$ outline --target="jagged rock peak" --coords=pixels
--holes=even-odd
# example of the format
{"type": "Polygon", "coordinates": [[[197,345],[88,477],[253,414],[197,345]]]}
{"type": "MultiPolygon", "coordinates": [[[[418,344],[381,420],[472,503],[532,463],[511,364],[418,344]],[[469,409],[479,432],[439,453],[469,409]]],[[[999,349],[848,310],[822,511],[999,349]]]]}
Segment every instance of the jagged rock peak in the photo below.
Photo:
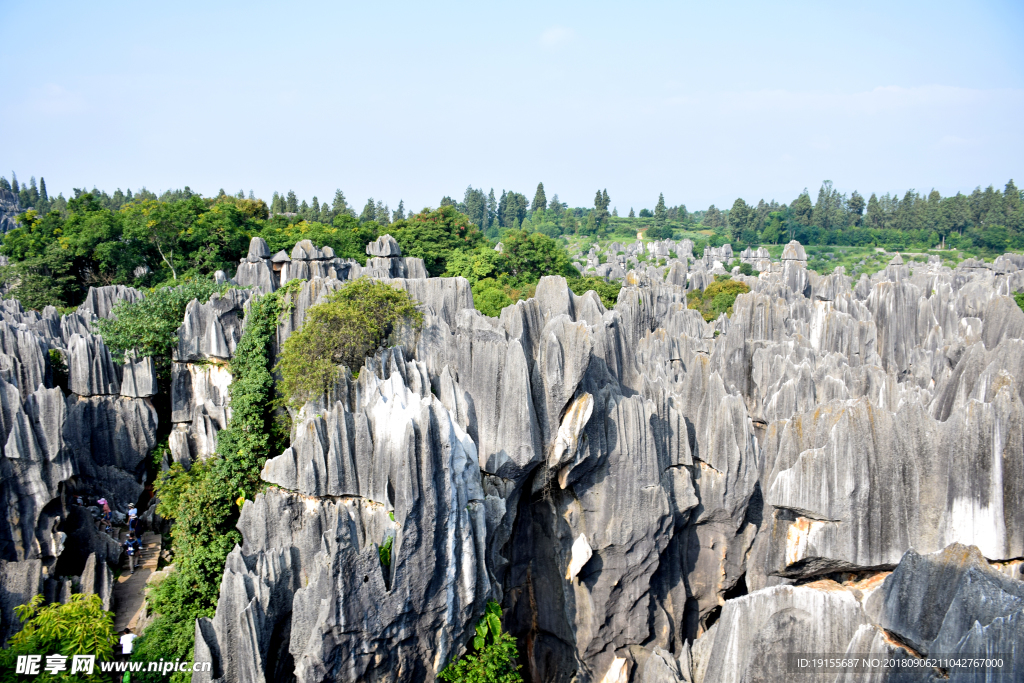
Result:
{"type": "Polygon", "coordinates": [[[263,238],[258,236],[252,238],[250,244],[246,260],[251,263],[255,263],[261,260],[270,258],[271,254],[268,244],[263,238]]]}
{"type": "Polygon", "coordinates": [[[397,257],[401,256],[401,249],[396,240],[390,234],[386,234],[378,237],[376,241],[367,244],[366,249],[366,254],[377,257],[397,257]]]}
{"type": "Polygon", "coordinates": [[[784,248],[781,258],[782,261],[792,260],[803,261],[808,260],[803,246],[797,240],[792,240],[784,248]]]}
{"type": "Polygon", "coordinates": [[[294,261],[320,260],[327,258],[322,251],[315,246],[309,239],[298,241],[292,250],[291,259],[294,261]]]}
{"type": "Polygon", "coordinates": [[[904,261],[902,258],[901,254],[897,252],[896,254],[890,262],[889,265],[894,266],[899,266],[904,265],[904,261]]]}
{"type": "Polygon", "coordinates": [[[122,285],[111,285],[98,288],[90,287],[84,302],[76,310],[87,317],[92,316],[99,318],[107,318],[116,303],[121,300],[132,302],[141,301],[144,297],[142,292],[133,288],[122,285]]]}

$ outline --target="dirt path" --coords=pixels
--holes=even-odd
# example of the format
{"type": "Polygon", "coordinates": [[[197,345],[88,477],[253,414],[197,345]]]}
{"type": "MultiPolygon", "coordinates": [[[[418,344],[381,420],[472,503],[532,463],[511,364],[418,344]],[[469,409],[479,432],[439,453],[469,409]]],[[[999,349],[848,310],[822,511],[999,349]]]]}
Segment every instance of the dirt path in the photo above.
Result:
{"type": "MultiPolygon", "coordinates": [[[[157,569],[162,543],[162,536],[146,531],[141,537],[142,549],[134,574],[129,573],[126,559],[121,573],[113,587],[115,611],[114,628],[119,632],[128,626],[137,634],[136,627],[145,596],[145,588],[148,580],[157,569]]],[[[128,534],[122,531],[119,541],[123,542],[128,534]]]]}

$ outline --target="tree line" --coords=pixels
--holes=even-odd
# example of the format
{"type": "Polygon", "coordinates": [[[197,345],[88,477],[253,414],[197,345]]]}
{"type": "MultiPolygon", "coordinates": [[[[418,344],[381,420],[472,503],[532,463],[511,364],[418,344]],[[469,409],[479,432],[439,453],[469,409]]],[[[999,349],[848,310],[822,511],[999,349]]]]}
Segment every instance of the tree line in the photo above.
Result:
{"type": "Polygon", "coordinates": [[[0,189],[16,194],[21,210],[17,228],[4,235],[0,251],[10,261],[0,272],[9,293],[31,308],[78,306],[90,286],[116,284],[149,287],[224,270],[231,274],[253,235],[265,238],[273,250],[289,250],[302,238],[334,249],[339,256],[365,263],[365,244],[387,231],[395,235],[407,255],[423,257],[431,275],[456,274],[502,289],[489,295],[494,304],[513,301],[527,293],[535,269],[515,268],[513,255],[492,252],[499,240],[533,253],[555,271],[573,277],[568,258],[561,258],[565,237],[632,239],[639,230],[652,239],[691,237],[699,246],[731,243],[736,247],[777,244],[794,238],[807,245],[881,246],[890,249],[959,248],[987,255],[1024,247],[1024,200],[1012,179],[1001,190],[992,186],[946,197],[933,190],[924,196],[911,189],[903,195],[844,193],[825,180],[814,201],[806,189],[788,204],[762,200],[754,204],[738,197],[730,208],[689,211],[685,205],[669,206],[661,193],[652,211],[645,207],[621,217],[606,189],[596,189],[592,207],[571,207],[538,183],[531,199],[521,192],[467,187],[460,202],[443,196],[438,208],[409,213],[401,200],[396,209],[370,197],[358,214],[339,188],[330,204],[316,199],[299,201],[293,191],[275,192],[269,206],[251,191],[205,197],[187,187],[158,195],[145,189],[132,192],[75,189],[71,199],[49,196],[43,177],[23,185],[12,172],[11,182],[0,176],[0,189]]]}

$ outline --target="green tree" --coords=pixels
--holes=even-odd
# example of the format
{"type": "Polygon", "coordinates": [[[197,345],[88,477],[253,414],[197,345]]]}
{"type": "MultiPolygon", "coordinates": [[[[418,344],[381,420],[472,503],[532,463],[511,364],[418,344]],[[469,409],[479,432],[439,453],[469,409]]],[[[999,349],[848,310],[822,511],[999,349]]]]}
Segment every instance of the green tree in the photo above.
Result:
{"type": "Polygon", "coordinates": [[[468,217],[458,211],[452,206],[445,206],[432,211],[426,210],[394,223],[389,230],[401,247],[403,255],[422,258],[429,273],[433,276],[438,276],[445,272],[447,260],[456,249],[473,249],[484,242],[484,237],[477,227],[471,223],[468,217]]]}
{"type": "Polygon", "coordinates": [[[730,236],[734,242],[739,242],[742,232],[747,228],[751,218],[751,209],[742,198],[735,199],[735,201],[729,213],[728,219],[730,236]]]}
{"type": "Polygon", "coordinates": [[[608,208],[610,204],[610,200],[606,189],[602,191],[600,189],[596,192],[594,204],[595,206],[594,219],[595,227],[599,229],[605,225],[610,215],[608,208]]]}
{"type": "Polygon", "coordinates": [[[149,291],[142,300],[134,302],[122,300],[115,304],[110,318],[100,319],[95,322],[96,331],[103,339],[116,363],[123,363],[126,354],[134,354],[135,358],[154,357],[159,377],[166,383],[170,378],[170,366],[172,350],[177,346],[177,330],[181,325],[188,304],[194,299],[205,304],[214,293],[226,291],[228,285],[218,285],[211,279],[187,280],[174,287],[163,287],[149,291]]]}
{"type": "Polygon", "coordinates": [[[285,204],[285,208],[286,212],[293,213],[297,213],[299,209],[297,198],[295,193],[293,190],[289,190],[286,197],[285,204]]]}
{"type": "Polygon", "coordinates": [[[359,217],[359,223],[365,223],[375,221],[376,217],[376,206],[373,198],[369,197],[359,217]]]}
{"type": "Polygon", "coordinates": [[[655,225],[659,227],[664,226],[667,220],[667,216],[668,212],[665,203],[663,193],[659,193],[659,197],[654,213],[655,225]]]}
{"type": "Polygon", "coordinates": [[[806,189],[794,200],[790,207],[797,221],[801,224],[807,226],[811,225],[813,213],[813,206],[806,189]]]}
{"type": "Polygon", "coordinates": [[[628,216],[630,218],[635,218],[635,213],[633,208],[631,206],[628,216]]]}
{"type": "Polygon", "coordinates": [[[389,338],[396,327],[404,323],[417,325],[423,317],[405,291],[367,278],[361,278],[347,283],[329,297],[327,301],[308,310],[302,327],[286,340],[276,369],[281,375],[281,391],[291,406],[299,409],[305,402],[325,395],[340,377],[339,363],[357,374],[365,358],[389,338]]]}
{"type": "Polygon", "coordinates": [[[531,206],[531,209],[535,212],[539,210],[544,211],[547,206],[547,201],[543,184],[541,181],[537,187],[531,206]]]}
{"type": "Polygon", "coordinates": [[[333,217],[336,217],[344,215],[351,215],[352,211],[348,205],[347,201],[344,194],[341,189],[336,189],[332,205],[332,211],[333,217]]]}
{"type": "Polygon", "coordinates": [[[522,283],[535,282],[543,275],[561,275],[567,277],[579,277],[579,273],[573,265],[567,252],[557,241],[541,233],[528,233],[524,231],[511,231],[503,237],[502,269],[522,283]]]}
{"type": "Polygon", "coordinates": [[[781,212],[772,212],[769,217],[769,221],[761,235],[761,241],[771,244],[777,244],[783,233],[784,229],[782,222],[782,216],[781,212]]]}
{"type": "Polygon", "coordinates": [[[95,680],[99,667],[92,676],[70,674],[74,655],[92,655],[102,662],[112,659],[112,645],[116,638],[113,613],[103,610],[100,596],[96,594],[73,594],[68,602],[43,605],[43,595],[36,595],[26,604],[14,608],[23,628],[9,639],[6,649],[0,650],[0,682],[13,683],[24,678],[15,674],[17,656],[22,655],[42,655],[59,654],[67,657],[66,670],[59,674],[51,674],[44,671],[31,680],[38,681],[66,681],[75,683],[95,680]]]}

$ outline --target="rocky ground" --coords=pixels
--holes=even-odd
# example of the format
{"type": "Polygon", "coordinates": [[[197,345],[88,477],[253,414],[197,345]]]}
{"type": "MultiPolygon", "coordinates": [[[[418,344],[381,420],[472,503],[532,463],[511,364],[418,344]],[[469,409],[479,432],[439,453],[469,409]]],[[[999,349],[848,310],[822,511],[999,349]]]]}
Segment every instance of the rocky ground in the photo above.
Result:
{"type": "MultiPolygon", "coordinates": [[[[684,244],[663,244],[664,267],[615,262],[604,275],[625,282],[614,310],[606,310],[594,291],[577,297],[559,277],[542,278],[534,297],[489,318],[474,310],[467,280],[423,277],[422,261],[402,257],[392,239],[372,244],[368,274],[394,282],[423,304],[424,323],[296,417],[290,448],[267,463],[262,478],[273,485],[242,509],[243,544],[228,556],[216,616],[196,624],[196,659],[215,662],[197,681],[430,681],[450,658],[463,652],[488,599],[500,602],[529,681],[736,682],[790,680],[786,657],[793,653],[866,653],[914,659],[936,654],[1003,653],[1015,670],[1006,680],[1024,680],[1024,410],[1024,314],[1009,295],[1024,288],[1024,257],[1008,254],[989,264],[904,264],[898,255],[884,271],[852,280],[840,270],[824,277],[808,270],[801,245],[788,244],[781,261],[746,253],[760,276],[733,275],[752,288],[736,300],[731,317],[708,322],[686,306],[686,291],[705,287],[733,255],[728,245],[695,259],[684,244]],[[392,563],[382,567],[377,547],[393,536],[392,563]]],[[[86,324],[133,290],[103,288],[72,316],[26,312],[9,300],[0,311],[0,414],[6,442],[0,491],[6,504],[0,589],[6,638],[13,606],[41,588],[54,600],[73,589],[59,577],[81,575],[80,585],[109,593],[109,550],[66,497],[77,486],[109,489],[118,505],[141,493],[140,462],[152,444],[150,364],[119,370],[86,324]],[[67,353],[71,396],[52,387],[48,351],[67,353]],[[63,564],[69,548],[93,564],[63,564]]],[[[172,459],[187,464],[211,454],[229,415],[227,362],[243,332],[245,301],[292,279],[305,280],[278,332],[278,344],[300,326],[308,309],[362,269],[310,244],[274,256],[256,239],[235,281],[251,287],[191,304],[180,331],[172,382],[172,459]]],[[[915,669],[870,680],[976,680],[960,669],[915,669]]],[[[830,673],[799,676],[806,680],[838,680],[830,673]]]]}

